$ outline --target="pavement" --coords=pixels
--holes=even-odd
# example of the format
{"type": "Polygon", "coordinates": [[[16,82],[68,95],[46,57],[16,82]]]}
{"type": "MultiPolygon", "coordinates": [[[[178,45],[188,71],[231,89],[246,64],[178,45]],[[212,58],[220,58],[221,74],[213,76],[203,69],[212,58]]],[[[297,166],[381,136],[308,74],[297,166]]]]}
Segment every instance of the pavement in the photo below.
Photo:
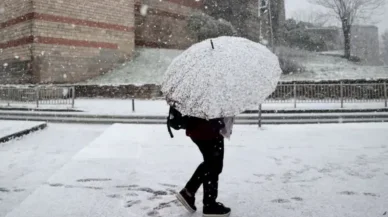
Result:
{"type": "MultiPolygon", "coordinates": [[[[181,132],[177,132],[174,139],[169,138],[164,126],[115,124],[104,129],[99,126],[71,125],[61,125],[53,124],[47,131],[0,147],[0,172],[0,217],[161,217],[202,217],[202,187],[196,196],[198,211],[192,215],[188,214],[176,200],[174,194],[182,188],[202,159],[197,147],[181,132]]],[[[259,216],[274,217],[297,217],[304,216],[327,217],[351,217],[382,216],[388,211],[386,205],[388,198],[387,167],[388,159],[387,134],[388,124],[376,124],[322,125],[269,126],[262,130],[249,126],[237,126],[231,140],[225,140],[225,155],[224,168],[220,178],[219,200],[232,208],[233,216],[255,217],[259,216]]]]}

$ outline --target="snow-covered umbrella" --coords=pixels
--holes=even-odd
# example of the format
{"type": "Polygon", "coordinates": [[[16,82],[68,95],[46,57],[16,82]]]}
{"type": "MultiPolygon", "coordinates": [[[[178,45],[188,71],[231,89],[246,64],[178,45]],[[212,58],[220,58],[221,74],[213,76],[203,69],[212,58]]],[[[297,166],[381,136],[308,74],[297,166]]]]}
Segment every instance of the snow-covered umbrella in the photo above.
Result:
{"type": "Polygon", "coordinates": [[[205,40],[192,46],[174,59],[166,71],[162,86],[162,91],[169,105],[173,106],[184,115],[194,116],[200,118],[209,119],[234,116],[263,102],[275,89],[280,78],[281,70],[278,58],[269,49],[262,45],[244,38],[224,36],[218,38],[205,40]]]}

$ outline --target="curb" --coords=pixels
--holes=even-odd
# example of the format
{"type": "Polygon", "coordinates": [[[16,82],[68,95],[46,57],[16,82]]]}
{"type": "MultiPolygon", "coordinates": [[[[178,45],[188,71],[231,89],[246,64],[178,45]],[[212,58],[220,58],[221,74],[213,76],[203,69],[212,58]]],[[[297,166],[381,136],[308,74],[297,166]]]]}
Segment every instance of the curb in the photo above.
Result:
{"type": "Polygon", "coordinates": [[[0,143],[4,143],[14,139],[17,138],[24,136],[36,131],[44,129],[47,127],[47,123],[44,123],[37,126],[33,127],[32,128],[20,131],[7,136],[0,138],[0,143]]]}
{"type": "MultiPolygon", "coordinates": [[[[263,115],[264,114],[279,114],[283,113],[288,114],[294,114],[313,113],[357,113],[384,112],[388,112],[388,108],[377,108],[375,109],[292,109],[272,110],[262,110],[263,115]]],[[[259,110],[248,110],[244,112],[242,113],[244,114],[257,114],[259,110]]]]}
{"type": "MultiPolygon", "coordinates": [[[[388,108],[378,108],[356,109],[348,108],[338,109],[295,109],[289,108],[291,109],[281,109],[277,110],[273,109],[264,109],[262,110],[262,114],[293,114],[316,113],[361,113],[366,112],[364,113],[373,112],[388,112],[388,108]]],[[[86,111],[75,109],[50,109],[30,108],[26,108],[6,107],[0,107],[0,112],[3,111],[9,111],[32,112],[51,112],[55,114],[55,112],[77,113],[81,113],[81,114],[86,111]]],[[[258,114],[258,110],[247,110],[243,112],[241,113],[243,114],[258,114]]],[[[156,116],[154,115],[148,115],[151,116],[156,116]]],[[[110,116],[108,115],[103,115],[106,116],[110,116]]]]}
{"type": "MultiPolygon", "coordinates": [[[[388,113],[356,114],[348,113],[350,114],[315,114],[317,115],[311,114],[279,115],[262,116],[261,123],[262,125],[269,124],[274,125],[287,124],[313,124],[336,123],[379,123],[388,122],[388,113]]],[[[0,114],[0,120],[41,121],[55,123],[66,123],[89,124],[112,124],[116,123],[129,124],[166,124],[166,118],[162,117],[108,117],[90,116],[86,117],[74,116],[63,116],[27,115],[14,114],[12,115],[4,115],[0,114]]],[[[259,123],[258,117],[254,116],[236,117],[236,125],[258,125],[259,123]]]]}

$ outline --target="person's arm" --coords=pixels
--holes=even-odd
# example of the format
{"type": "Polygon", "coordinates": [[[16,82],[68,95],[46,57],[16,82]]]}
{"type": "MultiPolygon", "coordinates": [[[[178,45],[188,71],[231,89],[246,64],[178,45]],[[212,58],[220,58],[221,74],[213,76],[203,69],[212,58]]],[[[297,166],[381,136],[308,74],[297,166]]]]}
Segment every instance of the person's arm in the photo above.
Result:
{"type": "Polygon", "coordinates": [[[218,132],[225,127],[225,124],[223,118],[217,118],[219,119],[214,119],[210,120],[211,125],[213,129],[217,132],[218,132]]]}

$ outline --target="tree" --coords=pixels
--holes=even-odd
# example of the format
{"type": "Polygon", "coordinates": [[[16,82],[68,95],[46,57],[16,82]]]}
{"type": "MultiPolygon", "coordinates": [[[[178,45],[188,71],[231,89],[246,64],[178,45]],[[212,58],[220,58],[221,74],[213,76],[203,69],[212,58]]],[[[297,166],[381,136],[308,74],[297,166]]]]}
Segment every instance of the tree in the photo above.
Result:
{"type": "Polygon", "coordinates": [[[187,28],[192,37],[198,41],[202,41],[211,38],[222,36],[234,36],[238,34],[236,30],[231,23],[222,19],[216,19],[206,14],[199,12],[195,12],[189,16],[187,24],[187,28]]]}
{"type": "Polygon", "coordinates": [[[382,37],[383,47],[382,55],[383,53],[383,59],[386,65],[387,64],[388,66],[388,30],[387,30],[383,33],[382,37]]]}
{"type": "Polygon", "coordinates": [[[346,59],[351,59],[351,29],[353,24],[357,21],[365,21],[371,18],[374,13],[384,8],[385,0],[309,0],[311,3],[322,6],[328,9],[330,13],[336,17],[340,21],[344,35],[344,54],[346,59]]]}
{"type": "Polygon", "coordinates": [[[216,19],[222,19],[231,23],[237,31],[239,35],[243,37],[247,37],[247,34],[245,21],[252,17],[248,4],[250,0],[207,0],[203,3],[205,3],[206,13],[212,17],[216,19]]]}
{"type": "Polygon", "coordinates": [[[312,31],[306,31],[306,28],[311,28],[318,27],[313,24],[306,22],[298,22],[293,19],[289,19],[285,21],[284,30],[284,41],[286,46],[306,50],[318,52],[316,51],[326,51],[328,48],[327,41],[319,34],[312,31]]]}

